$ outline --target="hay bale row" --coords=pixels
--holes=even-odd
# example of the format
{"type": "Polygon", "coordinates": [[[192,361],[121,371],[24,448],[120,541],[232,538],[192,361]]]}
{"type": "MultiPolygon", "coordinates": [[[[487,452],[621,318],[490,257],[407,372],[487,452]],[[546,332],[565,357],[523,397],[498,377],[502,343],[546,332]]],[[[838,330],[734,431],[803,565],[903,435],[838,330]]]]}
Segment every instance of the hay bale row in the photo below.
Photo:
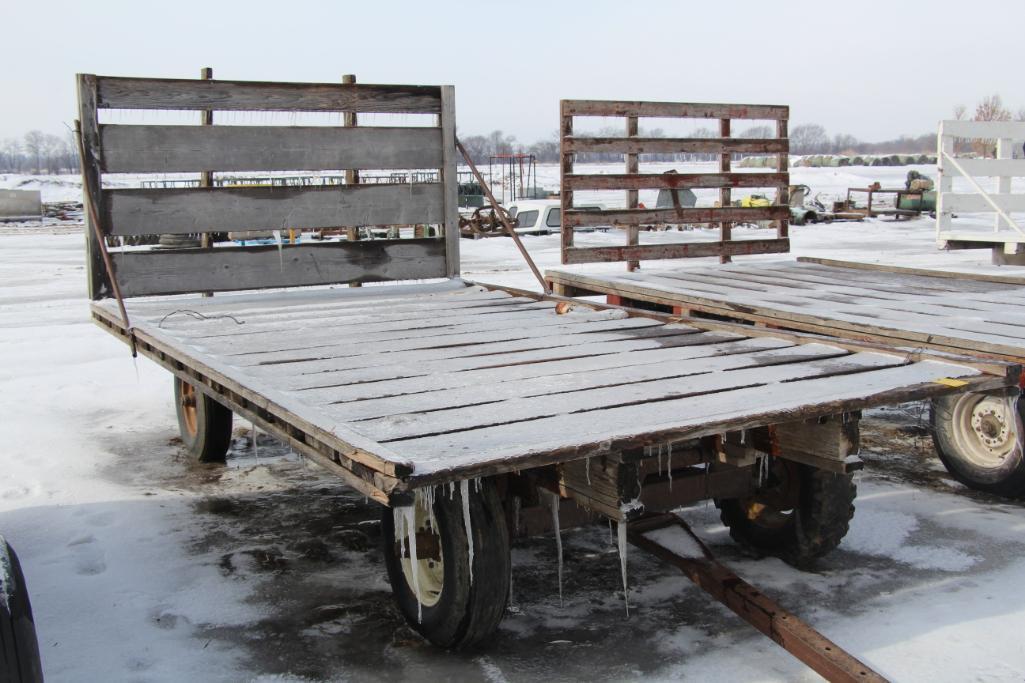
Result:
{"type": "MultiPolygon", "coordinates": [[[[874,156],[870,155],[852,157],[835,155],[809,155],[797,158],[791,165],[795,167],[835,167],[858,166],[903,166],[917,164],[936,164],[936,156],[925,154],[914,155],[900,154],[874,156]]],[[[758,165],[752,162],[752,168],[758,165]]]]}

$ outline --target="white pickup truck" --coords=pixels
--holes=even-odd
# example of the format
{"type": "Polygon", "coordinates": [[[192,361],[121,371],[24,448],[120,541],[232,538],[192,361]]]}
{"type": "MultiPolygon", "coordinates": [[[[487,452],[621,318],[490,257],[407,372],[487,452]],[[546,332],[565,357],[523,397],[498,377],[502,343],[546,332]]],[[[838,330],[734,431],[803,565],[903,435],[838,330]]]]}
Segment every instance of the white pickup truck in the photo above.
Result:
{"type": "MultiPolygon", "coordinates": [[[[521,200],[509,205],[508,209],[511,216],[517,220],[516,232],[523,234],[534,234],[541,235],[561,232],[561,203],[557,200],[521,200]]],[[[573,208],[601,209],[605,207],[601,205],[578,206],[573,208]]],[[[579,230],[586,231],[592,231],[596,228],[589,227],[579,230]]]]}

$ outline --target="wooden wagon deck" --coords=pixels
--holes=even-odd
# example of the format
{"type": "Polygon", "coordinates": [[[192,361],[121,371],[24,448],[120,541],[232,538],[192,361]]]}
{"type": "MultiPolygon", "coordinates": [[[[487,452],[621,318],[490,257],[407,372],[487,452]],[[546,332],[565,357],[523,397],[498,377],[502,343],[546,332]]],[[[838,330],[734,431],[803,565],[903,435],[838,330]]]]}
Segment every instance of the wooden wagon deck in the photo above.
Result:
{"type": "Polygon", "coordinates": [[[1018,362],[1025,357],[1025,281],[1004,277],[948,273],[812,259],[749,263],[697,268],[692,267],[610,274],[587,274],[556,270],[547,271],[546,277],[562,294],[600,294],[670,307],[677,311],[688,311],[782,328],[809,331],[841,338],[872,341],[914,348],[924,348],[1018,362]]]}
{"type": "MultiPolygon", "coordinates": [[[[991,389],[1015,381],[998,368],[991,374],[966,366],[790,335],[700,326],[632,315],[613,307],[576,305],[561,314],[553,298],[535,298],[455,281],[427,285],[315,290],[128,301],[129,310],[139,350],[332,469],[365,493],[385,502],[415,487],[600,455],[628,448],[822,416],[951,390],[951,385],[991,389]]],[[[101,325],[126,336],[114,301],[94,302],[93,316],[101,325]]]]}

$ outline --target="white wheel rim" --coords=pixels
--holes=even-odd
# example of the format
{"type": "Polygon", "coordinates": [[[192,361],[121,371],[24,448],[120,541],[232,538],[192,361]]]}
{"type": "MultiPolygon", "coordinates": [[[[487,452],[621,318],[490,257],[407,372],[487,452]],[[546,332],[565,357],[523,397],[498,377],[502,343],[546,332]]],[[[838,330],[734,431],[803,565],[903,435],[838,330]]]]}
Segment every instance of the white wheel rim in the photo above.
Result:
{"type": "MultiPolygon", "coordinates": [[[[416,596],[415,585],[419,586],[419,601],[423,607],[434,607],[440,600],[444,585],[444,555],[438,530],[433,528],[432,523],[436,522],[425,507],[429,504],[418,494],[414,506],[414,522],[417,533],[434,534],[438,548],[438,559],[418,558],[415,567],[410,557],[400,557],[400,563],[405,580],[411,592],[416,596]],[[418,581],[414,584],[413,575],[415,570],[418,581]]],[[[396,539],[403,546],[409,539],[396,539]]]]}
{"type": "Polygon", "coordinates": [[[961,456],[975,466],[987,469],[994,469],[1002,466],[1015,448],[1017,438],[1012,399],[975,394],[963,394],[956,402],[952,412],[953,434],[955,443],[961,456]]]}

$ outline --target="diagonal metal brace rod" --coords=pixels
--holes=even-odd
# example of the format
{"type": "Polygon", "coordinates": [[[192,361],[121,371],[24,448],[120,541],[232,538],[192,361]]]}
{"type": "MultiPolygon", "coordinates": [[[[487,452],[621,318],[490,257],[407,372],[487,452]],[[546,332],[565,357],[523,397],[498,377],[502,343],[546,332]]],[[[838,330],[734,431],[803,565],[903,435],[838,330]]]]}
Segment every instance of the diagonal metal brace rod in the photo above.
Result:
{"type": "Polygon", "coordinates": [[[455,142],[457,148],[465,160],[477,181],[481,186],[495,213],[502,222],[506,230],[540,284],[545,294],[552,294],[551,289],[537,267],[535,263],[523,245],[518,234],[509,220],[506,212],[498,203],[469,155],[457,138],[455,142]]]}
{"type": "Polygon", "coordinates": [[[697,585],[812,669],[830,681],[870,681],[874,683],[884,683],[887,679],[841,648],[795,615],[787,611],[714,559],[713,555],[682,519],[670,513],[650,516],[630,523],[628,527],[628,539],[634,545],[677,567],[697,585]],[[701,550],[703,557],[683,556],[644,535],[649,532],[675,526],[688,534],[701,550]]]}

